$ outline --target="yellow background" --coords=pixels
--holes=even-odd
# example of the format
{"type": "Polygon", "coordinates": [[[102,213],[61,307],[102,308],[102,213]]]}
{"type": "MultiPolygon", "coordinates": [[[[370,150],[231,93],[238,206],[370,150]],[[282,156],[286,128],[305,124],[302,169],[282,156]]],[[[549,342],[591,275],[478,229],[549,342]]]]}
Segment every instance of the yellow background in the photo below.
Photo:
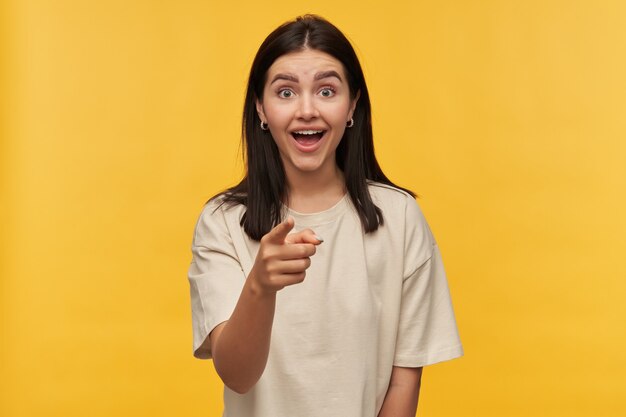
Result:
{"type": "Polygon", "coordinates": [[[2,3],[0,27],[1,217],[1,416],[218,416],[221,409],[221,385],[210,363],[193,360],[187,272],[193,226],[205,199],[240,178],[239,127],[246,77],[254,54],[264,37],[281,22],[306,12],[320,13],[339,26],[356,45],[368,79],[373,105],[377,154],[391,179],[421,194],[420,203],[443,251],[466,357],[425,369],[420,416],[626,416],[626,263],[626,1],[330,1],[306,2],[6,0],[2,3]]]}

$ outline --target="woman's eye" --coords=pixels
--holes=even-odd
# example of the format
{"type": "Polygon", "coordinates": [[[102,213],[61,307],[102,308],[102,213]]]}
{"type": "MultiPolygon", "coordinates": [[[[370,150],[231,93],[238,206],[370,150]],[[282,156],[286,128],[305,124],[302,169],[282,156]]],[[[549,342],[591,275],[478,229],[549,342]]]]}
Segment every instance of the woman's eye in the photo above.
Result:
{"type": "Polygon", "coordinates": [[[291,90],[282,90],[277,94],[282,98],[288,98],[292,97],[293,93],[291,90]]]}
{"type": "Polygon", "coordinates": [[[324,97],[332,97],[334,94],[334,90],[331,88],[323,88],[320,92],[320,94],[324,97]]]}

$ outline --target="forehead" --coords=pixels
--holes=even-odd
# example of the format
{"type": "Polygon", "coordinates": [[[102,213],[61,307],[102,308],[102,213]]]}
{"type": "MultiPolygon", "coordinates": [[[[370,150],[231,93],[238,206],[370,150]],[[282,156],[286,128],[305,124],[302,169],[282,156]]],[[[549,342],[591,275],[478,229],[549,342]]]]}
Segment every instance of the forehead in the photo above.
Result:
{"type": "Polygon", "coordinates": [[[312,77],[317,73],[321,71],[334,70],[338,72],[345,81],[345,75],[342,63],[332,56],[322,51],[306,49],[307,50],[289,53],[281,56],[275,60],[268,70],[267,79],[270,80],[275,75],[281,73],[293,74],[303,78],[312,77]]]}

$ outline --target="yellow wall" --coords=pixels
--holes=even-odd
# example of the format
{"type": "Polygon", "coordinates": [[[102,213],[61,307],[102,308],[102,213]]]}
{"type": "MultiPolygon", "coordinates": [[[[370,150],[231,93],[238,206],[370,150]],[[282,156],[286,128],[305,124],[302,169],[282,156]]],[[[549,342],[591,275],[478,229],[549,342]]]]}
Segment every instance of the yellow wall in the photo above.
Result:
{"type": "Polygon", "coordinates": [[[420,416],[626,416],[625,305],[626,173],[626,3],[622,1],[421,1],[391,2],[322,0],[312,6],[302,2],[144,1],[10,0],[2,4],[1,156],[2,223],[0,260],[2,260],[1,416],[219,416],[222,387],[210,363],[192,359],[191,322],[186,275],[193,224],[205,199],[238,179],[242,170],[238,152],[239,123],[246,73],[260,41],[278,24],[303,12],[321,13],[342,28],[357,46],[371,88],[378,155],[390,178],[422,195],[420,202],[442,248],[466,352],[466,357],[425,370],[420,416]]]}

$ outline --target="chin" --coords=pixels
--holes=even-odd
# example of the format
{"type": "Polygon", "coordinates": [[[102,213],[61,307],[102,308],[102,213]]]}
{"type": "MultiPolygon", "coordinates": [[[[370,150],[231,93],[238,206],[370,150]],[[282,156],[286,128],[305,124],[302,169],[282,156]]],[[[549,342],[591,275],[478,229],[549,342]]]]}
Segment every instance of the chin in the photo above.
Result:
{"type": "Polygon", "coordinates": [[[291,164],[297,171],[305,173],[310,173],[315,172],[321,170],[323,165],[321,162],[315,161],[293,161],[295,162],[291,164]]]}
{"type": "Polygon", "coordinates": [[[312,173],[316,172],[320,170],[320,166],[318,165],[312,166],[314,165],[296,165],[295,167],[297,171],[305,173],[312,173]]]}

